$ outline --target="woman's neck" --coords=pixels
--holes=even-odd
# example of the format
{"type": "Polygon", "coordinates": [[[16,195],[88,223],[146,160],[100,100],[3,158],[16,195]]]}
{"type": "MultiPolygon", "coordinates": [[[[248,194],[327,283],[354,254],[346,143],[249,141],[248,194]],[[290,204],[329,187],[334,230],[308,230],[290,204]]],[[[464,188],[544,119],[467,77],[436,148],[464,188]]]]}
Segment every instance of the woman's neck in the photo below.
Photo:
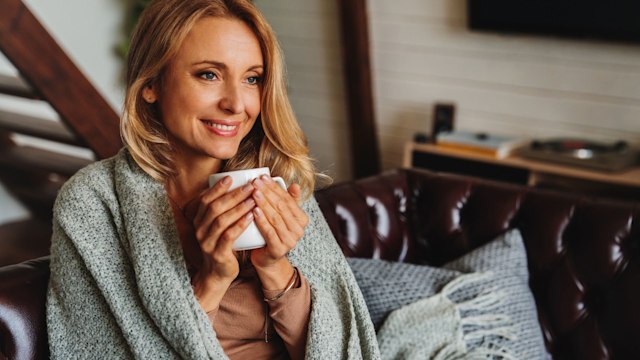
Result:
{"type": "Polygon", "coordinates": [[[186,204],[196,197],[199,193],[208,188],[208,176],[214,173],[219,172],[222,166],[222,161],[218,159],[197,157],[184,157],[177,154],[174,159],[174,164],[176,171],[176,175],[167,182],[166,189],[172,198],[179,206],[184,208],[186,204]]]}

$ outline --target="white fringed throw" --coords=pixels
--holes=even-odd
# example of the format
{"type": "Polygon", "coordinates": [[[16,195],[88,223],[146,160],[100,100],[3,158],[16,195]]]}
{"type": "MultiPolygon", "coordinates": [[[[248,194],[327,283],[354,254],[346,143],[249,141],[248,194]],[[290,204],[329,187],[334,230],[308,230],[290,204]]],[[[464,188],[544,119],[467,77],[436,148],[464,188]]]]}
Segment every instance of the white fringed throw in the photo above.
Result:
{"type": "Polygon", "coordinates": [[[516,358],[509,350],[490,340],[497,337],[515,340],[509,316],[500,314],[497,310],[507,295],[502,291],[490,287],[466,300],[459,302],[453,300],[456,292],[465,292],[467,287],[481,282],[489,284],[489,280],[494,276],[491,272],[462,275],[451,281],[437,294],[397,309],[390,314],[378,332],[378,340],[382,359],[399,359],[422,360],[426,359],[443,360],[472,359],[500,359],[511,360],[516,358]]]}

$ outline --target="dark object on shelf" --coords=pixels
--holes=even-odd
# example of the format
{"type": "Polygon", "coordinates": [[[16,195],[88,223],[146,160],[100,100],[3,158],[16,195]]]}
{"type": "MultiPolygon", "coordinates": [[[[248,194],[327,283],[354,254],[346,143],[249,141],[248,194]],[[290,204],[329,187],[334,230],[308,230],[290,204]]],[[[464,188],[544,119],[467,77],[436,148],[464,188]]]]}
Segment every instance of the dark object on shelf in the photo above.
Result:
{"type": "Polygon", "coordinates": [[[439,133],[446,132],[451,132],[454,128],[455,108],[455,104],[450,104],[436,103],[435,107],[432,127],[431,140],[435,142],[439,133]]]}
{"type": "Polygon", "coordinates": [[[638,18],[640,11],[640,2],[636,0],[621,0],[613,1],[591,0],[548,0],[542,1],[520,0],[468,0],[468,24],[471,29],[505,32],[526,33],[583,38],[593,38],[640,43],[640,22],[638,18]]]}
{"type": "Polygon", "coordinates": [[[413,141],[416,143],[428,143],[430,140],[430,136],[422,132],[416,132],[414,135],[413,141]]]}
{"type": "Polygon", "coordinates": [[[533,141],[529,147],[524,147],[518,151],[518,155],[522,157],[538,160],[555,162],[575,166],[584,167],[596,170],[605,171],[622,171],[636,164],[638,159],[638,153],[634,150],[624,141],[618,141],[612,144],[608,144],[579,139],[561,138],[555,139],[533,141]]]}

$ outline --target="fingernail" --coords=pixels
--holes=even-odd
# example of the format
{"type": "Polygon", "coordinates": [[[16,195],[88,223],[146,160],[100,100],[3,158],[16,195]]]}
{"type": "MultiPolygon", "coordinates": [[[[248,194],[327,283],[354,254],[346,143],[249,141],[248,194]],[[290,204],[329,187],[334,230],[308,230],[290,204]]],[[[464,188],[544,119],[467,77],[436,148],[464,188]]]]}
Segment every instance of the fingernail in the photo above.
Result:
{"type": "Polygon", "coordinates": [[[262,175],[260,178],[264,181],[268,183],[272,181],[271,177],[270,177],[266,175],[262,175]]]}
{"type": "Polygon", "coordinates": [[[247,198],[249,199],[245,200],[245,204],[250,207],[256,206],[255,205],[255,201],[251,198],[247,198]]]}
{"type": "Polygon", "coordinates": [[[229,176],[225,176],[222,180],[222,184],[224,185],[228,185],[231,181],[231,177],[229,176]]]}
{"type": "Polygon", "coordinates": [[[256,178],[253,182],[253,183],[257,188],[261,188],[263,185],[263,183],[260,178],[256,178]]]}
{"type": "Polygon", "coordinates": [[[250,184],[246,184],[248,185],[243,186],[242,191],[247,192],[251,191],[253,188],[254,187],[250,184]]]}
{"type": "Polygon", "coordinates": [[[254,213],[256,218],[258,218],[262,217],[263,213],[262,215],[262,210],[260,208],[256,208],[253,210],[253,214],[254,213]]]}
{"type": "Polygon", "coordinates": [[[260,192],[262,191],[256,190],[254,193],[255,198],[259,200],[262,200],[263,198],[263,194],[260,192]]]}
{"type": "Polygon", "coordinates": [[[254,216],[252,212],[250,212],[246,215],[246,219],[248,222],[253,221],[254,217],[254,216]]]}

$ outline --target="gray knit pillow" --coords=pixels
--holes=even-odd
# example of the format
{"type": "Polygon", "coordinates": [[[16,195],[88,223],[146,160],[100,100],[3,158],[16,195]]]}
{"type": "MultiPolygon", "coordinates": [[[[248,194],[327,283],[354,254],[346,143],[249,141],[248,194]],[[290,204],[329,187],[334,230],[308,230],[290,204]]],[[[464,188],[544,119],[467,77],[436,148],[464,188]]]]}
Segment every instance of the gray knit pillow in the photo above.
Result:
{"type": "Polygon", "coordinates": [[[461,274],[461,272],[439,268],[373,259],[346,258],[354,274],[359,287],[362,292],[374,326],[378,330],[389,313],[403,306],[438,293],[443,286],[461,274]]]}
{"type": "MultiPolygon", "coordinates": [[[[518,358],[529,359],[550,359],[545,349],[534,300],[528,285],[528,273],[526,251],[519,231],[515,229],[497,237],[489,243],[439,268],[379,260],[347,258],[363,294],[376,329],[380,327],[389,313],[403,306],[438,293],[442,287],[450,281],[463,273],[491,271],[495,274],[491,281],[490,287],[502,290],[509,294],[502,309],[505,314],[511,317],[517,341],[508,343],[506,339],[484,339],[509,348],[518,358]]],[[[461,302],[479,292],[477,288],[469,287],[466,291],[456,292],[454,301],[461,302]]]]}

